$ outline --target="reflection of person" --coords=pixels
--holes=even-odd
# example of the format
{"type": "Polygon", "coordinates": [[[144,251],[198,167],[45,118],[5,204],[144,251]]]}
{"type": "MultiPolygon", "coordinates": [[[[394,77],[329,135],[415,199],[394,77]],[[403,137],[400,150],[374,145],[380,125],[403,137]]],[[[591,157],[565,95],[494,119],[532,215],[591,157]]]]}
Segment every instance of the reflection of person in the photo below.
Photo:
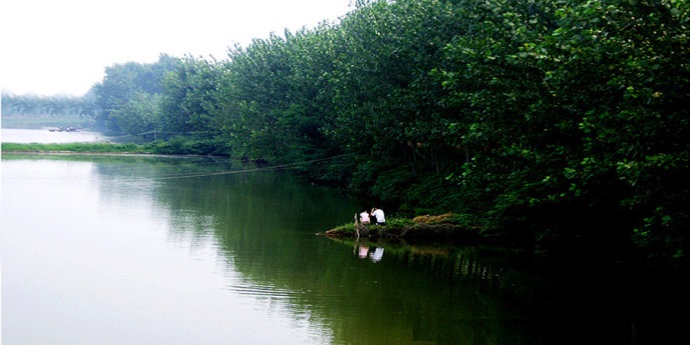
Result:
{"type": "Polygon", "coordinates": [[[374,217],[375,221],[376,224],[381,225],[385,225],[386,223],[385,216],[383,210],[377,208],[373,208],[372,211],[371,215],[374,217]]]}
{"type": "Polygon", "coordinates": [[[360,224],[367,225],[365,224],[370,224],[370,216],[366,209],[361,212],[360,215],[360,224]]]}
{"type": "Polygon", "coordinates": [[[370,257],[371,261],[375,263],[381,261],[384,252],[384,248],[382,247],[377,247],[370,253],[370,257]]]}
{"type": "Polygon", "coordinates": [[[363,245],[359,247],[359,258],[363,259],[367,257],[369,249],[369,247],[365,245],[363,245]]]}
{"type": "Polygon", "coordinates": [[[360,259],[365,259],[370,256],[369,251],[369,247],[368,242],[364,241],[362,242],[361,243],[359,238],[358,238],[354,241],[353,254],[357,255],[360,259]]]}

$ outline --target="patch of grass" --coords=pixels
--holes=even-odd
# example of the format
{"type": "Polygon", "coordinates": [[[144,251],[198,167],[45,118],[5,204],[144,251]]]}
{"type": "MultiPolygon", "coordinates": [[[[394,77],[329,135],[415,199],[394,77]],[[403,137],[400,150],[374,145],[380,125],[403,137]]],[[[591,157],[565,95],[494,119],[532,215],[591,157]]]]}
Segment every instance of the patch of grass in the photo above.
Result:
{"type": "Polygon", "coordinates": [[[148,154],[155,152],[142,146],[130,143],[126,144],[100,143],[55,143],[51,144],[29,143],[2,143],[2,152],[37,152],[41,153],[60,152],[89,153],[129,153],[148,154]]]}
{"type": "Polygon", "coordinates": [[[161,141],[157,141],[145,144],[127,143],[105,143],[101,142],[95,143],[2,143],[2,152],[51,153],[90,153],[103,154],[107,153],[124,154],[149,154],[172,155],[227,155],[222,152],[218,152],[216,148],[211,142],[205,141],[182,141],[178,140],[173,142],[161,141]]]}
{"type": "MultiPolygon", "coordinates": [[[[385,226],[380,226],[381,231],[382,230],[389,229],[400,229],[411,226],[415,224],[412,220],[405,218],[388,218],[385,226]]],[[[330,230],[329,231],[345,235],[351,234],[355,234],[354,221],[346,224],[340,225],[330,230]]],[[[369,225],[370,228],[380,227],[376,225],[369,225]]]]}
{"type": "Polygon", "coordinates": [[[385,227],[403,228],[409,226],[411,226],[415,224],[411,219],[405,218],[387,218],[386,224],[385,227]]]}

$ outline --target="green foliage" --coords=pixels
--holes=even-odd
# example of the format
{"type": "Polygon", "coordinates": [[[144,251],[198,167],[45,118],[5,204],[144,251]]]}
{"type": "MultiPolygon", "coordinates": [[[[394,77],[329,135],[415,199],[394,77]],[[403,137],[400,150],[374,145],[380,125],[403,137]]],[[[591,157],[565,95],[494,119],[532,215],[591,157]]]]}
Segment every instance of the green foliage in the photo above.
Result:
{"type": "Polygon", "coordinates": [[[409,212],[442,213],[452,211],[465,224],[482,225],[486,235],[506,238],[544,253],[567,252],[568,247],[587,246],[622,258],[635,252],[658,262],[687,262],[688,192],[688,111],[685,104],[690,95],[689,4],[684,0],[640,1],[617,0],[593,1],[424,1],[403,0],[397,1],[362,1],[338,23],[254,40],[248,47],[232,49],[226,62],[165,58],[153,65],[121,64],[108,69],[104,81],[95,87],[101,119],[113,130],[155,129],[162,140],[151,145],[161,152],[225,153],[241,159],[259,159],[292,168],[314,180],[345,186],[369,200],[383,200],[409,212]]]}
{"type": "Polygon", "coordinates": [[[279,162],[294,162],[318,160],[341,152],[324,137],[322,127],[326,117],[332,113],[332,102],[327,77],[332,71],[333,52],[329,28],[325,26],[308,33],[305,29],[296,33],[286,32],[284,37],[273,35],[265,40],[256,40],[246,49],[238,48],[231,52],[226,74],[219,88],[222,100],[219,104],[219,114],[224,120],[224,135],[230,139],[235,154],[244,158],[256,158],[279,162]],[[322,49],[314,49],[315,45],[322,49]]]}
{"type": "MultiPolygon", "coordinates": [[[[386,221],[386,225],[369,225],[369,229],[374,229],[378,228],[383,229],[401,229],[409,227],[415,224],[412,220],[408,218],[398,217],[387,217],[386,221]]],[[[334,227],[332,230],[337,233],[340,234],[352,236],[356,233],[355,229],[354,222],[350,223],[344,224],[334,227]]]]}
{"type": "Polygon", "coordinates": [[[2,93],[1,96],[2,113],[3,119],[7,117],[22,116],[29,116],[33,117],[40,116],[74,116],[84,118],[89,118],[94,116],[95,109],[91,95],[85,95],[80,97],[60,96],[17,95],[2,93]]]}
{"type": "Polygon", "coordinates": [[[2,93],[0,103],[2,107],[2,119],[1,123],[3,128],[35,129],[49,127],[62,127],[89,128],[93,126],[95,121],[95,111],[92,94],[88,94],[80,97],[62,96],[51,96],[17,95],[2,93]]]}
{"type": "Polygon", "coordinates": [[[164,91],[161,104],[161,123],[159,128],[163,131],[178,134],[185,134],[208,139],[218,132],[219,119],[213,115],[216,100],[215,89],[218,84],[219,72],[214,62],[188,57],[178,63],[175,69],[167,74],[162,83],[164,91]]]}
{"type": "Polygon", "coordinates": [[[140,144],[128,143],[124,144],[106,143],[60,143],[52,144],[30,143],[2,143],[2,152],[24,152],[47,153],[82,153],[105,154],[156,154],[179,155],[224,155],[218,149],[221,145],[213,141],[192,141],[179,137],[166,141],[155,141],[144,144],[140,144]]]}
{"type": "Polygon", "coordinates": [[[160,117],[159,112],[159,100],[160,96],[157,94],[150,94],[141,92],[134,95],[132,99],[128,100],[122,105],[111,112],[110,117],[118,126],[123,132],[134,135],[155,131],[160,117]]]}
{"type": "Polygon", "coordinates": [[[28,143],[2,143],[2,152],[37,152],[41,153],[60,152],[85,153],[154,153],[134,144],[88,143],[64,143],[50,144],[28,143]]]}
{"type": "Polygon", "coordinates": [[[104,80],[93,86],[90,92],[94,95],[97,111],[96,118],[98,127],[103,130],[118,134],[124,133],[134,135],[146,132],[158,123],[159,112],[151,108],[158,108],[159,95],[163,92],[162,82],[166,75],[179,64],[178,60],[162,53],[157,63],[145,64],[131,62],[123,64],[117,64],[106,68],[104,80]],[[144,128],[139,127],[144,124],[144,128]]]}
{"type": "Polygon", "coordinates": [[[178,136],[165,141],[161,140],[154,141],[143,145],[144,150],[153,153],[162,154],[195,155],[224,155],[225,153],[221,150],[222,146],[217,141],[209,140],[191,140],[178,136]]]}
{"type": "Polygon", "coordinates": [[[482,19],[476,32],[458,38],[446,47],[447,58],[454,60],[456,68],[434,71],[449,92],[448,103],[466,109],[464,120],[449,127],[462,138],[462,144],[475,152],[463,172],[451,176],[460,186],[486,190],[484,201],[488,215],[496,224],[515,225],[519,220],[529,230],[523,234],[553,246],[555,239],[585,238],[587,242],[625,243],[633,237],[631,227],[654,223],[654,231],[636,233],[656,233],[665,245],[645,249],[670,259],[688,244],[681,223],[687,224],[687,212],[678,209],[687,206],[687,183],[679,178],[682,170],[687,175],[687,139],[680,133],[688,130],[688,117],[680,102],[688,97],[687,33],[688,13],[687,2],[664,2],[660,3],[606,1],[598,2],[552,4],[548,2],[533,2],[526,11],[521,3],[515,3],[488,11],[473,11],[482,19]],[[664,230],[664,219],[679,221],[664,230]],[[652,168],[650,162],[660,163],[652,168]]]}

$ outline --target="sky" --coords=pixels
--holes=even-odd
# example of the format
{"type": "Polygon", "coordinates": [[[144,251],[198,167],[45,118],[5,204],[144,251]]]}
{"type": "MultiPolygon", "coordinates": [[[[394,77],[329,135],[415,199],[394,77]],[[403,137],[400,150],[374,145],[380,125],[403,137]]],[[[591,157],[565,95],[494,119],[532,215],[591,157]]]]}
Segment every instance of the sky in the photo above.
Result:
{"type": "Polygon", "coordinates": [[[281,35],[285,29],[296,31],[303,27],[311,28],[324,21],[334,22],[351,10],[349,0],[108,0],[2,0],[0,4],[0,87],[3,93],[17,94],[80,96],[87,92],[91,86],[103,80],[104,68],[118,63],[133,62],[146,63],[155,62],[162,53],[177,57],[188,55],[221,60],[227,58],[227,49],[237,44],[245,47],[255,38],[268,38],[271,32],[281,35]]]}

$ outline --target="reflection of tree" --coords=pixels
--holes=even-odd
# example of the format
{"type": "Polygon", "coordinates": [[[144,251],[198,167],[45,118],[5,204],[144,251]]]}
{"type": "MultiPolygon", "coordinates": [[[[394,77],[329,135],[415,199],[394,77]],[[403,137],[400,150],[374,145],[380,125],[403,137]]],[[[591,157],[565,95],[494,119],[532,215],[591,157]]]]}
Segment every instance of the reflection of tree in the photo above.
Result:
{"type": "MultiPolygon", "coordinates": [[[[374,265],[365,260],[368,265],[344,272],[346,280],[365,281],[375,286],[371,291],[363,287],[355,295],[368,296],[361,304],[361,308],[381,310],[384,315],[378,319],[388,325],[391,319],[400,320],[392,323],[405,335],[404,326],[412,329],[410,340],[462,344],[465,338],[468,344],[484,342],[533,341],[528,331],[536,326],[525,306],[531,295],[530,289],[535,287],[532,276],[511,268],[509,255],[475,247],[462,248],[446,246],[415,246],[397,243],[368,242],[369,248],[385,247],[386,260],[374,265]],[[349,278],[359,272],[361,276],[349,278]]],[[[366,343],[376,343],[376,332],[381,332],[361,319],[361,324],[351,325],[352,329],[363,329],[370,334],[370,339],[358,333],[356,339],[351,339],[346,335],[348,327],[343,325],[340,334],[350,341],[366,343]]],[[[355,239],[337,239],[329,238],[329,242],[342,244],[355,249],[359,246],[355,239]]]]}
{"type": "Polygon", "coordinates": [[[326,325],[333,331],[335,342],[363,344],[410,343],[414,340],[435,340],[440,343],[464,339],[464,335],[472,334],[474,339],[490,341],[503,336],[518,340],[526,336],[522,328],[505,323],[505,319],[521,319],[520,309],[503,303],[500,297],[508,291],[501,286],[514,277],[499,263],[488,263],[479,250],[470,249],[407,247],[370,242],[369,254],[379,247],[385,249],[386,259],[373,263],[370,256],[361,261],[349,251],[356,245],[347,241],[348,246],[315,235],[316,230],[330,227],[350,218],[357,205],[329,189],[306,185],[287,175],[269,170],[241,173],[215,174],[224,171],[238,171],[244,168],[229,162],[193,161],[180,160],[160,160],[153,164],[102,163],[97,165],[105,186],[110,188],[147,181],[147,188],[154,188],[155,202],[159,208],[169,212],[171,234],[177,238],[188,238],[192,245],[199,240],[212,235],[229,267],[242,275],[242,287],[251,292],[261,291],[255,298],[267,298],[274,294],[281,304],[298,318],[306,318],[310,324],[326,325]]]}

